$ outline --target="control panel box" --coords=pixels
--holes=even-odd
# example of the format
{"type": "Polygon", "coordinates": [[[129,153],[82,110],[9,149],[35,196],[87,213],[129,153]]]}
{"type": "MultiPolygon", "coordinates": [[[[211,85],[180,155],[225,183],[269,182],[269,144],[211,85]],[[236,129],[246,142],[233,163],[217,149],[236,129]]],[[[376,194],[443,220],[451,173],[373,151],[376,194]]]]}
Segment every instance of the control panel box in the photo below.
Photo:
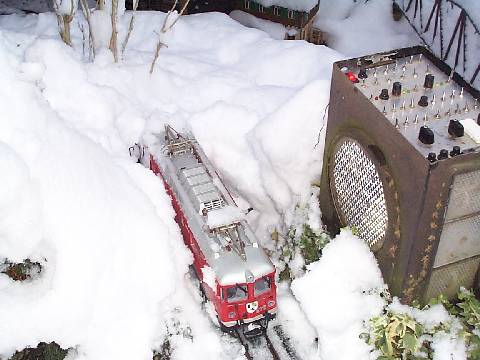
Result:
{"type": "Polygon", "coordinates": [[[375,253],[386,281],[390,286],[392,293],[401,297],[407,302],[417,299],[422,301],[441,293],[453,298],[459,286],[476,287],[480,257],[480,115],[479,92],[462,79],[457,73],[423,47],[412,47],[374,55],[341,61],[334,63],[325,148],[320,201],[324,222],[333,233],[343,226],[354,227],[375,253]]]}

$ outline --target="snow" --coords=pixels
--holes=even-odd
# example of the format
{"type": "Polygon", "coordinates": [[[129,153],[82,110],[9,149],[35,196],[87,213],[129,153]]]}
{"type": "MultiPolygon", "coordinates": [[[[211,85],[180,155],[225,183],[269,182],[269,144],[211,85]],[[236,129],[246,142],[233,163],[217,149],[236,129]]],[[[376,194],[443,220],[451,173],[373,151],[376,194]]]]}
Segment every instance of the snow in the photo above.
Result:
{"type": "Polygon", "coordinates": [[[12,261],[20,262],[30,254],[30,249],[35,247],[41,240],[42,236],[41,221],[41,200],[38,193],[37,185],[31,178],[29,168],[22,158],[14,149],[4,142],[0,141],[0,167],[2,174],[10,175],[3,177],[2,185],[0,188],[0,254],[9,254],[9,259],[12,261]],[[23,219],[20,223],[19,219],[23,219]]]}
{"type": "Polygon", "coordinates": [[[78,0],[75,1],[71,0],[53,0],[52,2],[54,10],[57,14],[62,15],[66,15],[70,16],[74,14],[77,11],[78,7],[78,0]]]}
{"type": "MultiPolygon", "coordinates": [[[[1,225],[0,257],[18,261],[28,257],[40,261],[43,267],[41,279],[31,283],[15,283],[5,276],[0,277],[0,354],[5,356],[28,345],[35,346],[40,341],[56,341],[65,348],[74,347],[78,352],[78,359],[150,359],[153,340],[162,331],[158,305],[175,291],[175,279],[181,278],[190,258],[181,241],[169,201],[155,176],[128,158],[128,142],[120,134],[131,135],[130,124],[124,121],[119,132],[116,120],[123,113],[132,115],[132,110],[114,106],[123,100],[116,91],[92,85],[88,80],[86,68],[75,52],[55,39],[39,39],[25,43],[23,49],[15,45],[24,35],[3,31],[0,37],[0,75],[5,85],[0,90],[3,119],[0,123],[1,172],[8,175],[2,185],[0,200],[1,225]]],[[[55,18],[50,16],[50,26],[55,27],[55,18]]]]}
{"type": "Polygon", "coordinates": [[[480,15],[478,9],[478,1],[476,0],[456,0],[456,3],[464,8],[467,12],[470,17],[477,27],[477,29],[480,25],[480,15]]]}
{"type": "Polygon", "coordinates": [[[202,279],[215,293],[217,289],[216,283],[216,279],[215,272],[208,265],[204,265],[202,268],[202,273],[203,279],[202,279]]]}
{"type": "Polygon", "coordinates": [[[366,244],[348,230],[343,231],[323,249],[323,255],[319,261],[308,266],[306,274],[301,278],[295,279],[292,283],[293,293],[300,303],[309,320],[316,329],[319,339],[319,354],[321,359],[326,360],[369,359],[370,348],[359,336],[364,330],[363,323],[372,317],[380,314],[385,304],[384,299],[379,295],[385,286],[379,269],[376,260],[366,244]]]}
{"type": "Polygon", "coordinates": [[[461,122],[464,127],[465,133],[470,137],[477,143],[480,144],[480,127],[474,119],[464,119],[466,120],[461,120],[461,122]]]}
{"type": "Polygon", "coordinates": [[[328,45],[348,57],[355,57],[420,44],[420,41],[412,31],[409,24],[404,18],[398,22],[394,21],[391,14],[392,5],[390,1],[372,0],[364,3],[363,1],[355,2],[348,0],[341,0],[337,1],[321,1],[319,11],[314,21],[314,26],[327,33],[328,45]],[[346,29],[355,29],[350,32],[346,29]]]}
{"type": "Polygon", "coordinates": [[[244,213],[236,206],[227,205],[222,208],[209,211],[207,215],[207,224],[211,229],[232,224],[237,223],[245,219],[244,213]]]}
{"type": "Polygon", "coordinates": [[[424,328],[430,331],[443,325],[451,330],[447,331],[443,330],[438,331],[433,335],[431,345],[433,352],[433,360],[467,360],[467,351],[465,341],[463,335],[464,329],[459,320],[451,316],[441,304],[434,305],[426,309],[419,309],[400,304],[402,303],[395,297],[392,302],[388,307],[389,310],[400,314],[406,313],[424,326],[424,328]]]}
{"type": "MultiPolygon", "coordinates": [[[[273,249],[269,229],[282,227],[296,203],[314,203],[310,187],[320,176],[326,112],[332,63],[353,53],[367,53],[374,50],[408,43],[413,38],[403,25],[391,24],[389,19],[363,25],[367,9],[378,18],[386,17],[387,8],[382,1],[371,0],[366,5],[352,5],[352,16],[342,20],[319,20],[333,36],[332,46],[345,53],[299,41],[277,41],[264,32],[242,26],[224,14],[214,13],[182,17],[162,39],[167,46],[162,48],[153,75],[148,72],[165,14],[139,11],[129,44],[117,65],[108,49],[110,21],[106,12],[95,11],[92,15],[97,58],[91,63],[78,24],[86,24],[79,13],[72,23],[73,49],[60,42],[54,14],[0,16],[0,63],[2,119],[0,123],[0,167],[6,176],[0,188],[0,258],[20,261],[27,257],[40,262],[44,268],[39,279],[28,283],[16,283],[0,274],[0,356],[7,357],[17,349],[50,340],[77,350],[71,354],[76,359],[151,359],[151,349],[160,349],[168,334],[172,348],[172,359],[189,359],[193,353],[200,359],[242,358],[242,348],[227,335],[221,335],[201,306],[198,292],[187,272],[192,258],[183,245],[170,202],[159,179],[128,156],[128,147],[138,142],[155,147],[156,135],[166,123],[193,133],[243,210],[254,208],[246,217],[263,244],[273,249]],[[380,26],[384,39],[370,39],[380,26]]],[[[345,231],[325,249],[321,261],[310,265],[307,275],[293,282],[294,298],[285,285],[279,286],[279,321],[306,359],[361,359],[370,350],[358,337],[362,321],[377,313],[384,301],[374,292],[383,287],[380,273],[367,246],[345,231]]],[[[119,40],[123,40],[131,14],[119,15],[119,40]]],[[[311,206],[312,217],[319,217],[319,207],[311,206]]],[[[320,228],[321,222],[312,220],[312,228],[320,228]]],[[[311,5],[297,1],[289,6],[311,5]]],[[[348,1],[334,2],[346,8],[348,1]]]]}
{"type": "MultiPolygon", "coordinates": [[[[81,34],[74,21],[72,28],[73,49],[59,42],[55,17],[51,14],[0,17],[1,76],[6,85],[0,90],[4,119],[1,123],[2,165],[9,174],[6,190],[1,192],[0,214],[12,214],[1,219],[1,257],[18,260],[28,257],[41,262],[44,269],[39,280],[26,284],[15,283],[0,275],[0,354],[6,356],[26,346],[34,346],[40,341],[57,341],[63,348],[75,347],[78,359],[147,359],[155,347],[159,348],[168,330],[164,323],[175,307],[180,306],[182,312],[193,311],[185,297],[176,302],[191,255],[186,251],[173,218],[173,211],[160,181],[146,169],[128,158],[128,147],[143,138],[148,143],[167,120],[179,128],[190,127],[221,173],[246,202],[265,209],[257,223],[261,224],[260,233],[280,219],[281,209],[272,204],[286,203],[290,191],[302,192],[300,183],[308,187],[309,179],[289,181],[278,174],[280,163],[268,170],[254,153],[262,154],[269,161],[286,161],[286,166],[294,163],[294,153],[290,158],[278,155],[282,149],[267,141],[255,150],[250,142],[279,126],[288,131],[292,129],[280,119],[279,110],[286,102],[284,113],[294,117],[294,103],[306,106],[306,114],[298,119],[298,125],[311,126],[317,113],[312,110],[322,97],[322,111],[327,99],[314,92],[323,90],[316,79],[327,77],[332,64],[340,55],[328,49],[303,43],[274,41],[258,30],[246,29],[223,14],[208,14],[182,18],[166,38],[169,47],[163,49],[153,75],[148,73],[156,38],[154,34],[165,15],[138,12],[136,31],[132,35],[122,64],[115,64],[103,41],[98,42],[97,58],[88,63],[88,52],[82,52],[81,34]],[[287,183],[281,193],[266,187],[272,181],[287,183]],[[295,66],[300,58],[304,64],[302,68],[295,66]]],[[[218,340],[218,329],[210,328],[203,336],[217,340],[207,358],[225,358],[224,341],[218,340]]],[[[317,138],[316,129],[310,133],[304,132],[295,150],[309,150],[317,138]]],[[[201,310],[184,320],[194,328],[203,315],[201,310]]],[[[198,345],[174,350],[179,359],[198,345]]],[[[311,153],[301,164],[310,165],[319,153],[311,153]]],[[[125,28],[129,17],[127,13],[120,27],[125,28]]]]}
{"type": "Polygon", "coordinates": [[[230,17],[247,27],[254,28],[261,30],[267,33],[274,39],[283,40],[287,32],[287,30],[284,25],[267,20],[261,19],[255,16],[245,12],[239,10],[235,10],[230,13],[230,17]]]}
{"type": "Polygon", "coordinates": [[[318,4],[319,0],[254,0],[258,3],[266,7],[277,6],[287,8],[293,10],[304,12],[308,12],[318,4]]]}

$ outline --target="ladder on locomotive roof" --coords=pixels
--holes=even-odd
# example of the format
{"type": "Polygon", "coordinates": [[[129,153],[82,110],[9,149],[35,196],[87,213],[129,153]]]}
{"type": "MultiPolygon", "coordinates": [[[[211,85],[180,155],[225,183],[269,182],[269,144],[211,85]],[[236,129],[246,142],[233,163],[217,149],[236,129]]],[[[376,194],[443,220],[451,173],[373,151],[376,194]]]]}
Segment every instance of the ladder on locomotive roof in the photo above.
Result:
{"type": "MultiPolygon", "coordinates": [[[[209,211],[223,208],[226,204],[222,195],[217,189],[213,182],[213,178],[194,144],[196,139],[190,139],[184,136],[179,133],[169,125],[165,125],[165,137],[166,143],[164,147],[164,152],[171,156],[181,156],[187,154],[192,154],[196,159],[198,163],[194,166],[179,169],[178,177],[185,186],[191,200],[197,203],[201,214],[205,216],[209,211]]],[[[245,242],[243,238],[245,235],[243,228],[239,228],[240,224],[234,222],[233,224],[221,226],[210,230],[219,244],[224,249],[229,249],[233,250],[239,255],[241,259],[246,260],[245,246],[245,242]]]]}
{"type": "Polygon", "coordinates": [[[209,211],[222,208],[226,205],[225,199],[215,185],[213,181],[213,177],[203,160],[199,151],[194,144],[196,139],[190,139],[180,134],[169,125],[165,125],[165,136],[166,144],[163,150],[170,156],[181,156],[187,154],[195,158],[195,162],[186,167],[181,167],[178,171],[178,176],[180,180],[184,185],[187,192],[191,200],[202,215],[206,215],[209,211]]]}
{"type": "Polygon", "coordinates": [[[194,149],[193,145],[192,140],[185,137],[179,133],[168,124],[165,127],[165,137],[166,143],[165,147],[167,151],[168,155],[181,155],[189,152],[192,153],[194,149]]]}

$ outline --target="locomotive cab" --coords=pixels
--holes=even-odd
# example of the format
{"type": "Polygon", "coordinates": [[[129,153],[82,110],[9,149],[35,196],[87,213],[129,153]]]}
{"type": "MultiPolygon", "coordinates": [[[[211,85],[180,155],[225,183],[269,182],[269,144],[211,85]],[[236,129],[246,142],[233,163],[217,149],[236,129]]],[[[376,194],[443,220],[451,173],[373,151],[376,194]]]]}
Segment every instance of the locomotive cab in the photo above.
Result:
{"type": "Polygon", "coordinates": [[[275,272],[273,272],[264,276],[260,277],[249,283],[238,283],[226,285],[218,285],[220,301],[217,311],[222,330],[227,331],[231,331],[239,327],[246,326],[248,331],[254,330],[263,330],[269,321],[275,318],[277,308],[276,297],[275,272]]]}

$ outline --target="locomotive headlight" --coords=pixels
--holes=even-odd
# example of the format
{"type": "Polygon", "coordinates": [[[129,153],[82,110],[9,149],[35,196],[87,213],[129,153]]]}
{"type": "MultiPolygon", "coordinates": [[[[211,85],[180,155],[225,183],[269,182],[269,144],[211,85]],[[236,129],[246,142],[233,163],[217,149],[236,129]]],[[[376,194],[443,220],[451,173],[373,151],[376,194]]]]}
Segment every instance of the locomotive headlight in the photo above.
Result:
{"type": "Polygon", "coordinates": [[[230,319],[234,319],[236,314],[235,313],[234,311],[228,313],[228,318],[230,319]]]}
{"type": "Polygon", "coordinates": [[[275,301],[273,300],[269,300],[267,304],[268,304],[268,307],[271,307],[275,306],[275,301]]]}

